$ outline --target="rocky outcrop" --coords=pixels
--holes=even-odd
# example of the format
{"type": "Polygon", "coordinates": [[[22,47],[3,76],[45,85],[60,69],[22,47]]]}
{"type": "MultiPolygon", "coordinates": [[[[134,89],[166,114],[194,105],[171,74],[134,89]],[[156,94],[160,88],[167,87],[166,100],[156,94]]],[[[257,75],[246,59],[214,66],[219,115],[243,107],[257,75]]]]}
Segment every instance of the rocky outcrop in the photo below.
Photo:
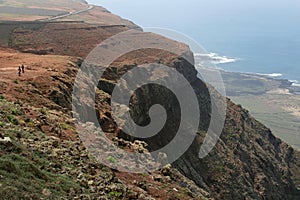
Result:
{"type": "MultiPolygon", "coordinates": [[[[198,78],[195,69],[187,62],[183,59],[169,61],[168,65],[175,68],[179,71],[187,78],[198,96],[199,105],[201,110],[201,119],[198,135],[189,149],[182,157],[173,164],[179,171],[192,180],[199,186],[206,189],[211,192],[212,196],[217,199],[295,199],[299,198],[299,153],[273,135],[270,130],[251,117],[248,112],[240,106],[236,105],[227,99],[227,107],[226,122],[220,139],[213,151],[206,158],[202,159],[198,158],[200,148],[207,130],[211,114],[211,101],[207,86],[198,78]]],[[[162,104],[166,110],[168,117],[166,124],[159,134],[149,139],[142,139],[130,136],[119,130],[119,136],[128,140],[134,140],[139,139],[144,141],[149,145],[148,150],[155,150],[169,143],[172,139],[178,128],[178,120],[180,120],[180,108],[176,99],[172,93],[166,89],[151,85],[147,85],[142,87],[134,93],[131,102],[131,115],[135,122],[141,125],[145,125],[149,123],[149,116],[146,114],[151,106],[158,103],[162,104]]],[[[116,71],[120,73],[115,75],[107,76],[109,81],[102,80],[98,87],[107,93],[106,101],[112,91],[114,79],[117,77],[121,77],[124,72],[121,65],[116,71]]],[[[107,123],[112,119],[107,117],[107,123]]],[[[128,87],[123,84],[123,88],[128,87]]],[[[100,113],[105,112],[100,109],[100,113]]],[[[151,76],[155,77],[154,72],[151,76]]],[[[220,94],[212,94],[217,96],[220,94]]]]}
{"type": "MultiPolygon", "coordinates": [[[[191,81],[197,94],[202,94],[202,98],[199,98],[201,109],[201,127],[198,133],[202,135],[197,137],[190,149],[173,165],[181,172],[192,180],[201,187],[209,190],[214,198],[219,199],[299,199],[299,159],[299,153],[273,135],[270,130],[265,127],[250,116],[247,111],[228,100],[228,109],[225,127],[221,137],[214,150],[204,159],[198,158],[200,148],[210,117],[209,95],[206,87],[200,80],[196,79],[191,81]]],[[[164,89],[151,86],[146,86],[137,92],[133,99],[138,99],[132,102],[132,118],[141,125],[149,123],[149,119],[146,114],[153,103],[162,103],[171,119],[167,123],[162,131],[154,138],[144,140],[148,144],[150,150],[154,150],[169,143],[174,136],[172,133],[176,133],[180,112],[173,108],[178,108],[178,105],[171,93],[164,89]]],[[[129,137],[121,131],[119,136],[130,140],[134,140],[139,138],[129,137]]],[[[175,67],[180,66],[179,62],[174,64],[175,67]]],[[[186,63],[180,62],[183,65],[188,67],[186,63]]]]}
{"type": "Polygon", "coordinates": [[[246,110],[228,101],[228,112],[225,126],[221,138],[216,147],[209,156],[202,160],[197,157],[199,143],[194,143],[194,149],[193,147],[179,160],[174,165],[183,173],[192,179],[196,181],[197,184],[205,187],[208,186],[216,199],[295,199],[299,198],[299,160],[299,153],[292,149],[291,147],[275,137],[270,130],[265,127],[250,116],[246,110]],[[201,179],[193,178],[201,176],[201,179]]]}
{"type": "MultiPolygon", "coordinates": [[[[190,82],[198,96],[199,105],[201,110],[200,123],[198,135],[189,149],[182,157],[173,164],[180,172],[192,180],[199,186],[209,191],[215,199],[295,199],[299,198],[299,153],[273,135],[270,130],[251,117],[248,112],[240,106],[233,103],[228,99],[227,106],[226,122],[220,139],[213,151],[205,159],[199,159],[199,150],[201,146],[210,121],[211,111],[211,103],[210,95],[218,96],[219,94],[209,94],[207,85],[197,78],[197,74],[193,66],[183,59],[173,59],[169,56],[168,64],[182,73],[190,82]]],[[[115,70],[107,70],[112,73],[105,74],[106,79],[102,79],[98,87],[104,94],[98,96],[101,106],[98,106],[100,119],[105,126],[102,126],[106,132],[118,132],[118,136],[131,141],[139,139],[145,141],[148,145],[148,149],[153,151],[169,143],[172,139],[178,128],[178,120],[180,120],[180,110],[175,96],[167,89],[151,85],[144,86],[135,92],[131,101],[131,115],[135,122],[141,125],[145,125],[149,123],[149,117],[147,114],[151,105],[159,103],[163,105],[168,115],[167,123],[157,136],[148,139],[142,139],[130,136],[119,130],[118,130],[110,113],[110,95],[114,86],[114,82],[128,70],[136,66],[121,65],[115,70]],[[111,124],[109,130],[104,128],[111,124]]],[[[145,59],[138,64],[148,63],[148,59],[145,59]]],[[[156,77],[155,72],[151,76],[156,77]]],[[[126,89],[127,85],[121,86],[126,89]]],[[[163,61],[167,62],[167,58],[163,61]]]]}

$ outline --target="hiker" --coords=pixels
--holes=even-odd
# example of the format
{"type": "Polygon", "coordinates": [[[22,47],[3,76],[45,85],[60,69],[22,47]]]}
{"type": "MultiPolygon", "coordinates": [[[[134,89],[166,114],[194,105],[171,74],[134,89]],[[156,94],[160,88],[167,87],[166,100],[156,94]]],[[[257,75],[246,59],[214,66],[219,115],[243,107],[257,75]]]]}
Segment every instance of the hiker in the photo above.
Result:
{"type": "Polygon", "coordinates": [[[19,65],[18,71],[18,75],[21,76],[21,67],[19,65]]]}
{"type": "Polygon", "coordinates": [[[24,70],[25,68],[23,64],[22,65],[21,69],[22,67],[22,73],[24,73],[24,70]]]}

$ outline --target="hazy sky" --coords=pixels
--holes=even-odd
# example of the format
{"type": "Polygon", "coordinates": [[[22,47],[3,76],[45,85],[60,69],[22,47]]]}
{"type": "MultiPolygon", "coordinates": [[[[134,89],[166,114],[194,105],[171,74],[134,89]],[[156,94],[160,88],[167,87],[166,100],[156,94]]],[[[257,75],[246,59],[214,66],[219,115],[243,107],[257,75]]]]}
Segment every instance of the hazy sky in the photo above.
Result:
{"type": "Polygon", "coordinates": [[[281,17],[295,17],[299,15],[300,4],[298,0],[253,0],[249,1],[239,0],[153,0],[149,1],[143,0],[87,0],[91,3],[101,5],[105,7],[111,11],[124,17],[133,20],[141,26],[172,26],[185,23],[188,25],[198,24],[202,21],[208,21],[215,20],[221,22],[228,23],[243,20],[250,20],[243,17],[244,16],[251,16],[250,13],[252,13],[252,20],[262,21],[273,20],[277,20],[281,17]]]}

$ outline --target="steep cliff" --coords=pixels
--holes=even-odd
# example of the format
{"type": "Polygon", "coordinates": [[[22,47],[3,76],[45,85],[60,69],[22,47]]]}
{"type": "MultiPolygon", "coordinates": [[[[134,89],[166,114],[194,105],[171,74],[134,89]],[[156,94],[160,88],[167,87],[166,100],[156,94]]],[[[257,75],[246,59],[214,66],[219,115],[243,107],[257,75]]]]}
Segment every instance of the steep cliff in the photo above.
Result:
{"type": "MultiPolygon", "coordinates": [[[[201,111],[201,122],[198,134],[193,144],[187,152],[178,160],[173,165],[186,176],[192,180],[201,187],[211,192],[212,196],[217,199],[298,199],[300,194],[299,191],[299,153],[276,137],[272,134],[270,130],[254,119],[240,106],[236,105],[227,99],[227,112],[225,125],[220,139],[213,151],[205,159],[198,159],[199,151],[208,126],[211,114],[211,102],[207,87],[200,79],[197,79],[196,73],[191,65],[183,59],[176,59],[168,64],[184,74],[189,79],[198,97],[199,104],[201,111]]],[[[132,117],[141,124],[145,124],[149,123],[149,116],[145,115],[151,106],[159,102],[164,105],[169,117],[167,124],[158,135],[149,139],[144,139],[148,145],[150,150],[155,150],[169,143],[172,139],[178,128],[178,120],[180,120],[180,108],[175,97],[168,90],[149,85],[136,92],[134,98],[138,101],[131,101],[132,105],[132,117]]],[[[101,111],[102,106],[100,106],[100,116],[106,116],[106,127],[114,121],[108,117],[107,110],[101,111]]],[[[129,140],[144,140],[140,138],[129,137],[120,130],[119,136],[129,140]]],[[[111,95],[113,86],[107,88],[104,80],[102,86],[104,91],[111,95]]],[[[118,74],[112,77],[121,77],[122,74],[118,74]]],[[[112,79],[107,82],[112,85],[112,79]]],[[[108,102],[104,108],[109,108],[108,102]]],[[[120,66],[119,70],[124,72],[120,66]]],[[[106,130],[112,132],[117,130],[106,130]]],[[[105,97],[108,101],[110,97],[105,97]]],[[[146,58],[145,63],[149,62],[146,58]]]]}
{"type": "MultiPolygon", "coordinates": [[[[191,146],[180,159],[173,163],[173,167],[148,175],[132,175],[105,168],[88,156],[75,131],[71,115],[72,91],[76,74],[83,60],[96,45],[115,34],[137,27],[129,22],[115,21],[115,16],[99,8],[93,18],[105,15],[108,21],[103,21],[101,25],[81,22],[64,22],[22,23],[13,24],[12,32],[6,32],[7,43],[2,43],[7,47],[1,50],[1,73],[0,77],[1,95],[6,108],[11,102],[20,107],[20,114],[14,112],[16,116],[7,117],[12,110],[1,113],[1,119],[5,122],[0,125],[3,135],[14,139],[13,145],[4,146],[1,150],[1,157],[9,164],[0,166],[6,182],[0,185],[6,191],[13,191],[6,197],[12,197],[17,188],[10,185],[12,177],[6,175],[13,173],[7,166],[18,166],[22,163],[30,163],[41,168],[33,176],[42,181],[63,179],[60,183],[71,183],[67,188],[61,188],[59,193],[54,193],[53,185],[45,185],[45,188],[35,188],[37,192],[33,197],[25,191],[31,189],[24,187],[24,192],[32,198],[38,198],[39,190],[46,197],[56,197],[60,195],[79,198],[81,193],[95,199],[100,193],[104,197],[114,199],[122,197],[130,199],[170,198],[185,199],[194,198],[203,199],[211,197],[215,199],[300,199],[300,156],[298,152],[274,136],[269,129],[251,117],[246,110],[228,100],[225,126],[220,139],[211,153],[203,159],[199,159],[199,150],[207,131],[213,104],[209,95],[220,96],[217,92],[209,94],[209,86],[197,77],[197,70],[185,58],[193,59],[188,46],[151,33],[142,33],[147,39],[170,44],[180,52],[180,56],[162,50],[146,49],[130,52],[114,61],[104,74],[98,86],[96,104],[98,119],[104,131],[118,144],[130,150],[144,151],[157,149],[169,143],[176,132],[180,118],[180,109],[177,98],[166,88],[148,85],[135,92],[131,100],[131,117],[141,125],[149,123],[148,110],[154,104],[160,103],[164,105],[168,115],[166,126],[155,137],[148,139],[130,137],[117,127],[111,113],[110,103],[112,90],[120,77],[138,65],[149,63],[165,64],[181,73],[188,81],[196,93],[201,113],[198,133],[191,146]],[[15,67],[22,63],[28,67],[24,76],[18,77],[15,67]],[[27,160],[19,159],[23,162],[11,164],[15,157],[10,158],[11,154],[23,153],[27,160]],[[51,174],[48,179],[43,176],[44,173],[58,173],[61,169],[64,178],[58,178],[51,174]],[[25,133],[19,132],[23,127],[30,127],[25,133]],[[53,162],[40,161],[47,160],[50,152],[53,162]],[[40,158],[28,153],[30,148],[40,158]],[[6,48],[8,47],[24,52],[22,53],[6,48]],[[49,146],[57,149],[54,153],[49,146]],[[70,159],[64,156],[67,151],[70,159]],[[34,133],[34,138],[27,133],[34,133]],[[74,171],[78,166],[80,171],[74,171]],[[59,167],[59,163],[66,159],[59,167]],[[16,146],[21,149],[16,151],[16,146]],[[103,178],[97,179],[98,175],[103,178]]],[[[22,184],[31,179],[29,175],[19,180],[22,184]]],[[[86,17],[90,20],[92,15],[81,14],[80,19],[86,17]]],[[[159,75],[153,70],[149,75],[154,78],[159,75]]]]}

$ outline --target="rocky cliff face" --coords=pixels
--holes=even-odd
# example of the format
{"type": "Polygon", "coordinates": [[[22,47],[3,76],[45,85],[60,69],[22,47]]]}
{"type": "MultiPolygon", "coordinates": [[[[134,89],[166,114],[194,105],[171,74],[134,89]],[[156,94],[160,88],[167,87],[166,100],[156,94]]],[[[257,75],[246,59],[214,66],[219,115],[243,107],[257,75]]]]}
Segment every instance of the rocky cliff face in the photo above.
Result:
{"type": "MultiPolygon", "coordinates": [[[[172,93],[164,88],[148,85],[135,92],[131,102],[131,114],[134,120],[140,124],[149,124],[148,108],[155,103],[163,103],[168,114],[167,124],[156,137],[144,140],[147,144],[136,142],[144,139],[130,137],[117,127],[111,114],[110,104],[112,91],[117,80],[129,70],[141,64],[157,62],[165,64],[183,74],[192,86],[197,96],[201,113],[198,134],[188,151],[168,169],[149,175],[134,175],[108,170],[108,174],[101,174],[101,180],[97,180],[96,175],[104,168],[85,157],[81,142],[73,143],[80,148],[69,153],[70,157],[75,159],[68,160],[63,165],[68,168],[64,169],[64,174],[76,182],[72,187],[63,190],[65,195],[74,196],[81,194],[80,188],[86,188],[87,194],[91,191],[93,199],[98,195],[108,193],[110,198],[131,198],[149,199],[154,197],[164,199],[169,197],[180,199],[198,198],[203,199],[211,197],[215,199],[300,199],[300,157],[299,153],[273,135],[270,130],[254,119],[241,107],[227,100],[227,107],[226,122],[221,137],[213,151],[205,159],[199,159],[199,150],[208,127],[210,120],[212,103],[207,85],[202,80],[198,79],[196,69],[181,56],[175,55],[165,51],[149,49],[144,49],[129,53],[117,59],[105,73],[98,87],[96,102],[98,118],[105,132],[113,138],[115,142],[132,150],[142,148],[148,145],[148,150],[156,149],[168,143],[174,136],[180,116],[178,102],[172,93]],[[97,188],[100,183],[108,184],[107,177],[112,175],[118,178],[108,178],[116,186],[97,188]],[[80,161],[82,156],[86,158],[81,162],[76,164],[77,157],[80,161]],[[89,162],[89,167],[84,167],[84,162],[89,162]],[[71,170],[79,166],[81,171],[71,170]]],[[[8,100],[20,105],[27,115],[18,117],[25,127],[30,125],[32,129],[47,135],[46,140],[41,136],[37,136],[31,140],[20,140],[17,132],[11,135],[15,140],[17,144],[23,142],[26,148],[34,148],[36,153],[45,153],[50,152],[44,144],[50,136],[58,137],[50,140],[52,147],[55,140],[59,140],[59,145],[55,144],[56,148],[65,150],[58,150],[50,156],[58,163],[65,158],[61,155],[70,147],[63,140],[75,141],[79,139],[74,129],[70,114],[71,104],[71,92],[75,77],[82,60],[75,56],[85,57],[98,43],[115,34],[134,27],[123,24],[92,25],[83,23],[55,22],[32,27],[20,25],[8,34],[10,47],[27,53],[23,55],[12,50],[2,49],[0,58],[6,66],[1,66],[1,84],[3,89],[0,94],[8,100]],[[14,75],[17,64],[22,63],[29,67],[25,75],[20,78],[14,75]],[[44,56],[34,55],[29,53],[42,54],[52,54],[44,56]],[[37,110],[44,108],[37,117],[37,110]],[[42,144],[36,147],[33,141],[42,144]],[[31,123],[31,118],[38,119],[31,123]],[[69,56],[56,56],[60,54],[69,56]],[[58,117],[63,115],[65,119],[58,117]],[[63,122],[68,119],[68,123],[63,122]]],[[[192,55],[187,46],[156,35],[144,33],[147,37],[173,44],[179,49],[182,55],[192,55]]],[[[47,162],[42,165],[35,159],[30,157],[30,162],[40,166],[42,170],[57,172],[59,167],[47,162]]],[[[1,116],[8,125],[4,126],[0,124],[1,130],[21,129],[20,125],[11,125],[11,121],[5,116],[1,116]]],[[[2,155],[10,155],[12,146],[1,150],[2,155]]],[[[152,72],[151,76],[155,78],[157,74],[152,72]]],[[[4,172],[8,167],[0,167],[4,172]]],[[[50,193],[45,189],[46,196],[50,193]]],[[[43,154],[43,159],[48,156],[43,154]]]]}
{"type": "MultiPolygon", "coordinates": [[[[207,87],[202,81],[198,79],[193,67],[182,59],[178,59],[168,63],[168,64],[184,74],[190,81],[198,97],[199,104],[201,111],[201,123],[198,134],[193,144],[187,152],[177,161],[172,165],[193,181],[199,186],[211,192],[212,196],[216,199],[298,199],[300,194],[299,189],[299,153],[289,146],[273,135],[270,130],[254,119],[240,106],[236,105],[227,99],[228,108],[225,126],[220,139],[213,151],[205,159],[199,159],[199,150],[208,126],[211,114],[211,103],[209,93],[207,87]]],[[[155,150],[169,143],[172,139],[178,128],[178,121],[180,118],[180,108],[175,98],[171,93],[164,89],[153,86],[146,86],[136,92],[133,98],[138,100],[132,102],[132,116],[138,124],[144,125],[149,123],[149,119],[146,114],[152,105],[160,102],[164,105],[169,117],[167,124],[158,135],[152,138],[143,140],[149,145],[149,150],[155,150]]],[[[102,80],[101,89],[108,93],[106,99],[109,101],[113,86],[112,80],[102,80]],[[104,87],[108,84],[112,85],[109,87],[104,87]]],[[[118,136],[133,141],[140,138],[129,137],[121,131],[118,136]]],[[[105,124],[113,124],[113,120],[106,115],[107,120],[105,124]]],[[[100,106],[100,116],[105,116],[104,114],[108,110],[102,110],[100,106]]],[[[113,77],[121,77],[120,73],[113,77]]],[[[112,132],[118,131],[116,130],[106,130],[112,132]]]]}
{"type": "Polygon", "coordinates": [[[193,147],[179,160],[174,165],[199,185],[209,189],[213,195],[217,199],[299,199],[299,153],[280,140],[274,137],[270,130],[265,127],[250,116],[246,110],[228,101],[228,110],[226,122],[221,138],[216,147],[207,158],[201,160],[196,157],[199,143],[195,142],[193,147]],[[196,176],[202,178],[192,178],[196,176]]]}

